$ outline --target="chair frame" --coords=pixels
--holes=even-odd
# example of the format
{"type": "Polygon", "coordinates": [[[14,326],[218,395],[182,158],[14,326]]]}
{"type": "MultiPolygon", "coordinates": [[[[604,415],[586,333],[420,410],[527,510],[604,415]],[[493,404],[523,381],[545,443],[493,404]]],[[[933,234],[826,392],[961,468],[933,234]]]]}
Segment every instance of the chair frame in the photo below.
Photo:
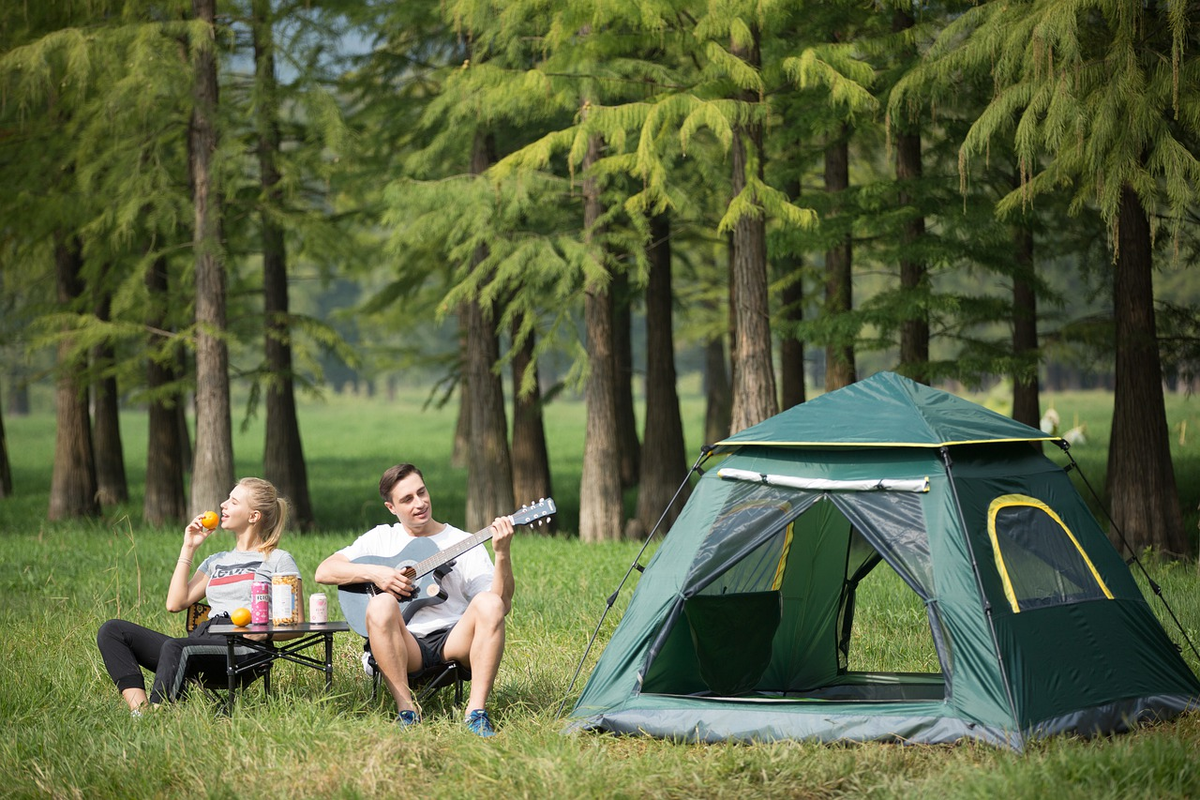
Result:
{"type": "MultiPolygon", "coordinates": [[[[464,684],[470,677],[463,677],[466,670],[462,664],[454,660],[424,667],[419,671],[408,675],[409,686],[412,691],[415,705],[422,706],[437,690],[450,685],[454,686],[455,706],[462,706],[464,695],[464,684]]],[[[371,652],[369,640],[364,640],[364,650],[367,655],[367,665],[371,668],[372,680],[372,702],[377,699],[383,676],[371,652]]]]}
{"type": "MultiPolygon", "coordinates": [[[[221,653],[219,674],[211,674],[206,670],[201,674],[186,676],[184,680],[185,688],[188,684],[201,688],[215,702],[229,708],[228,698],[221,693],[228,693],[227,656],[221,653]]],[[[254,681],[261,677],[263,681],[264,691],[269,695],[271,687],[272,662],[266,662],[240,676],[237,687],[243,690],[254,681]]],[[[197,601],[187,608],[185,623],[185,631],[189,634],[199,625],[208,619],[211,606],[203,601],[197,601]]],[[[214,664],[217,656],[213,656],[214,664]]]]}

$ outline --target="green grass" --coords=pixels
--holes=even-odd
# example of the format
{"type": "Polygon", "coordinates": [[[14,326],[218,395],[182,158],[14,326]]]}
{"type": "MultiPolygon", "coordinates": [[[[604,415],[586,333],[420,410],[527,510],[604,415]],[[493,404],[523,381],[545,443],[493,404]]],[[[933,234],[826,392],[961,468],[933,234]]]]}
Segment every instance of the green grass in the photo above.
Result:
{"type": "MultiPolygon", "coordinates": [[[[585,546],[572,539],[523,534],[513,544],[517,591],[506,654],[492,706],[501,736],[484,743],[462,731],[450,692],[441,692],[427,707],[427,724],[407,736],[393,731],[391,703],[371,699],[370,681],[360,672],[357,636],[337,637],[334,695],[325,696],[321,675],[289,664],[278,664],[270,697],[256,685],[241,698],[232,718],[223,717],[201,696],[139,720],[130,719],[102,667],[93,637],[102,620],[119,615],[166,631],[182,629],[182,620],[163,609],[165,583],[178,551],[180,531],[148,528],[139,522],[145,450],[144,416],[131,412],[122,421],[133,500],[96,521],[45,522],[55,424],[47,415],[6,420],[18,496],[0,503],[0,612],[7,654],[0,661],[0,796],[109,797],[179,796],[384,797],[415,794],[432,797],[970,797],[1200,797],[1200,713],[1126,735],[1085,741],[1066,736],[1034,744],[1022,755],[982,746],[821,745],[789,742],[763,745],[687,745],[648,739],[563,734],[558,705],[575,697],[632,593],[632,583],[622,591],[573,690],[567,687],[605,605],[641,546],[632,542],[585,546]]],[[[318,561],[368,526],[388,519],[375,490],[378,472],[396,460],[412,458],[425,468],[439,516],[462,525],[465,470],[448,466],[452,410],[422,411],[417,393],[389,405],[379,400],[339,398],[301,409],[313,497],[322,531],[286,540],[309,580],[318,561]]],[[[870,668],[932,670],[936,662],[920,607],[898,581],[882,570],[862,584],[853,646],[855,663],[870,668]]],[[[568,518],[577,501],[584,418],[579,404],[555,403],[548,412],[556,498],[568,518]]],[[[1200,641],[1200,583],[1193,565],[1147,563],[1193,640],[1200,641]]],[[[1078,406],[1093,440],[1073,451],[1095,486],[1102,486],[1106,432],[1103,396],[1054,399],[1066,422],[1078,406]]],[[[235,434],[239,474],[257,474],[262,448],[260,424],[235,434]]],[[[1196,492],[1198,451],[1190,435],[1175,453],[1181,484],[1196,492]]],[[[690,452],[697,451],[701,406],[686,401],[690,452]]],[[[1191,413],[1183,403],[1171,413],[1191,413]]]]}

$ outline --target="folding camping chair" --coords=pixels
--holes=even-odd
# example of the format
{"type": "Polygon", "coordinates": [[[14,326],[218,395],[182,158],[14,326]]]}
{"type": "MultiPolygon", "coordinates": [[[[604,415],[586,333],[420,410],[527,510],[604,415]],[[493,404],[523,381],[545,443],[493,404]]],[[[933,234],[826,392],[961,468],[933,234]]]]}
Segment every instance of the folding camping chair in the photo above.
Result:
{"type": "MultiPolygon", "coordinates": [[[[206,645],[205,652],[193,654],[188,657],[185,687],[192,686],[200,688],[216,701],[228,707],[227,698],[221,693],[228,692],[229,680],[227,673],[227,654],[225,646],[210,650],[206,645]]],[[[237,689],[244,689],[258,679],[263,678],[264,691],[270,693],[272,661],[268,660],[239,675],[237,689]]],[[[208,619],[211,606],[199,600],[187,609],[184,629],[189,634],[199,625],[208,619]]],[[[240,657],[255,652],[247,648],[240,648],[234,652],[240,657]]]]}
{"type": "MultiPolygon", "coordinates": [[[[415,704],[421,707],[437,690],[450,685],[454,686],[455,705],[459,706],[463,705],[463,682],[470,680],[470,672],[456,660],[440,664],[427,666],[418,672],[408,674],[408,680],[415,704]]],[[[371,652],[369,640],[364,640],[363,669],[372,679],[372,702],[377,698],[382,678],[382,674],[371,652]]]]}

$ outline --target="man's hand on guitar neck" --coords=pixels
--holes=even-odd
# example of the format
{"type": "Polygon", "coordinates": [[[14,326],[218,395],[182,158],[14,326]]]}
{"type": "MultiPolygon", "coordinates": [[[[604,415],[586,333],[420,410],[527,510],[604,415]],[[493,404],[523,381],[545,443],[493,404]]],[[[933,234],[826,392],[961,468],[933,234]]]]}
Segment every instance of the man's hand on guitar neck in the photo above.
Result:
{"type": "Polygon", "coordinates": [[[498,553],[503,553],[507,554],[510,550],[511,542],[515,527],[511,516],[501,516],[494,519],[490,527],[493,531],[492,542],[493,550],[498,553]]]}

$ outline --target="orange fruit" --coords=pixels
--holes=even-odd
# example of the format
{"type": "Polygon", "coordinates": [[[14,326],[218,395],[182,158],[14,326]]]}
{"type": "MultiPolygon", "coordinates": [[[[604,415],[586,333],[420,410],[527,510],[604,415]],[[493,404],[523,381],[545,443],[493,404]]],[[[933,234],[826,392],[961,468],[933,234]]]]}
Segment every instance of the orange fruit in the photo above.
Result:
{"type": "Polygon", "coordinates": [[[231,621],[235,626],[243,627],[249,624],[252,618],[250,610],[246,608],[242,607],[233,611],[230,616],[231,621]]]}
{"type": "Polygon", "coordinates": [[[218,526],[220,519],[217,513],[212,511],[206,511],[201,517],[201,523],[206,529],[213,530],[218,526]]]}

